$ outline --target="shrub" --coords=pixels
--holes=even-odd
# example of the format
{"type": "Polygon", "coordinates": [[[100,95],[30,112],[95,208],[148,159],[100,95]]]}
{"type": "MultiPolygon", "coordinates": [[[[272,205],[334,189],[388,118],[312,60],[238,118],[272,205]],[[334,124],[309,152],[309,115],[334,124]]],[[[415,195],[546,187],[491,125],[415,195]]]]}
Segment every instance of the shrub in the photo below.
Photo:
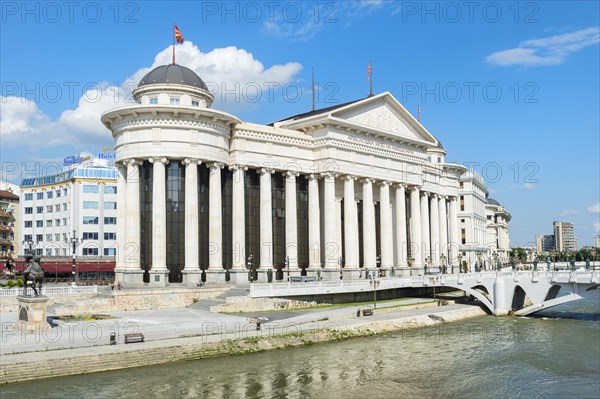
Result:
{"type": "Polygon", "coordinates": [[[16,285],[15,284],[12,280],[8,280],[7,284],[6,282],[7,287],[12,288],[16,285]]]}
{"type": "Polygon", "coordinates": [[[16,285],[18,287],[23,287],[24,283],[23,285],[23,281],[20,277],[18,280],[17,278],[16,285]]]}

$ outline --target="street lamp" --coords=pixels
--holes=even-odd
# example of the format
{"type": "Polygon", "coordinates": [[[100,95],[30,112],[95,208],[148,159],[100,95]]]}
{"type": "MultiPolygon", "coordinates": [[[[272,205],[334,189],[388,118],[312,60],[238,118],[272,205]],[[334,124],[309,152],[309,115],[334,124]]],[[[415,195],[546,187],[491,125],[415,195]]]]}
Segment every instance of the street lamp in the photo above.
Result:
{"type": "Polygon", "coordinates": [[[427,271],[427,267],[428,265],[430,270],[432,265],[432,260],[431,256],[427,256],[425,260],[426,263],[424,267],[425,267],[424,271],[424,275],[427,275],[428,269],[427,271]]]}
{"type": "Polygon", "coordinates": [[[374,309],[376,309],[376,291],[380,284],[380,280],[379,277],[375,276],[377,275],[377,271],[374,271],[370,276],[370,284],[373,288],[374,300],[374,309]]]}
{"type": "Polygon", "coordinates": [[[339,277],[341,281],[343,278],[343,273],[342,264],[343,260],[342,257],[340,257],[338,258],[339,272],[339,277]]]}
{"type": "Polygon", "coordinates": [[[247,263],[250,269],[250,283],[252,284],[254,280],[253,263],[253,255],[251,254],[247,259],[247,263]]]}
{"type": "Polygon", "coordinates": [[[379,269],[381,264],[381,255],[377,255],[376,260],[376,265],[377,269],[376,271],[380,277],[381,274],[381,270],[379,269]]]}
{"type": "Polygon", "coordinates": [[[78,281],[78,274],[76,270],[76,250],[77,246],[83,242],[83,239],[79,239],[76,235],[76,231],[77,230],[73,229],[72,236],[64,240],[65,244],[69,244],[72,245],[72,285],[77,285],[78,281]]]}

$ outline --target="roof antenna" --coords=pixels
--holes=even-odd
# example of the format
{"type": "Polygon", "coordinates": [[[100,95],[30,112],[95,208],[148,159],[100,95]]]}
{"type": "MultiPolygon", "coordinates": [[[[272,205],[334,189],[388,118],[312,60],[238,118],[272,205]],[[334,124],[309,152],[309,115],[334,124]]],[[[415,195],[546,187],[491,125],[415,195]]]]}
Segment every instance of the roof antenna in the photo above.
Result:
{"type": "Polygon", "coordinates": [[[314,72],[314,64],[312,67],[312,105],[312,111],[316,110],[315,109],[315,89],[314,72]]]}

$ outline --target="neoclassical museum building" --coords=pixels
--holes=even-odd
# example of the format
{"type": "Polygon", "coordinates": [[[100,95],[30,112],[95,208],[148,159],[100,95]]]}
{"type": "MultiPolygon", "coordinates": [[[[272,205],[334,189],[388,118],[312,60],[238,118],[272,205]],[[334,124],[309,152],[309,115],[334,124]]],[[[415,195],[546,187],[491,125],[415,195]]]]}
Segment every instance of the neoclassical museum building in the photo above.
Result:
{"type": "Polygon", "coordinates": [[[114,136],[118,176],[117,242],[116,279],[130,285],[145,283],[158,286],[174,283],[195,285],[200,281],[230,281],[237,284],[247,284],[251,276],[254,281],[286,280],[288,276],[315,276],[321,279],[358,279],[377,269],[380,275],[422,274],[426,266],[434,269],[457,264],[460,247],[458,211],[459,178],[467,170],[464,166],[445,162],[446,151],[438,140],[430,133],[388,92],[351,102],[290,117],[269,125],[247,123],[230,114],[210,108],[214,99],[202,80],[191,70],[181,65],[173,64],[157,67],[142,78],[132,95],[137,103],[103,113],[102,121],[114,136]]]}

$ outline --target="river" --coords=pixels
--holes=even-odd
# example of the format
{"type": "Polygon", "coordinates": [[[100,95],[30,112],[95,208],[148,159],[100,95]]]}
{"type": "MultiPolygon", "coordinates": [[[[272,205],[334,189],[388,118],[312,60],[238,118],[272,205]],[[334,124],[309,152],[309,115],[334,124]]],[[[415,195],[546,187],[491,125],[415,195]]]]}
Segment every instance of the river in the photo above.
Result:
{"type": "Polygon", "coordinates": [[[169,398],[173,397],[194,398],[400,398],[600,398],[600,296],[596,296],[550,309],[534,317],[523,318],[486,316],[454,323],[378,336],[248,355],[204,360],[61,378],[7,386],[1,388],[3,398],[169,398]]]}

